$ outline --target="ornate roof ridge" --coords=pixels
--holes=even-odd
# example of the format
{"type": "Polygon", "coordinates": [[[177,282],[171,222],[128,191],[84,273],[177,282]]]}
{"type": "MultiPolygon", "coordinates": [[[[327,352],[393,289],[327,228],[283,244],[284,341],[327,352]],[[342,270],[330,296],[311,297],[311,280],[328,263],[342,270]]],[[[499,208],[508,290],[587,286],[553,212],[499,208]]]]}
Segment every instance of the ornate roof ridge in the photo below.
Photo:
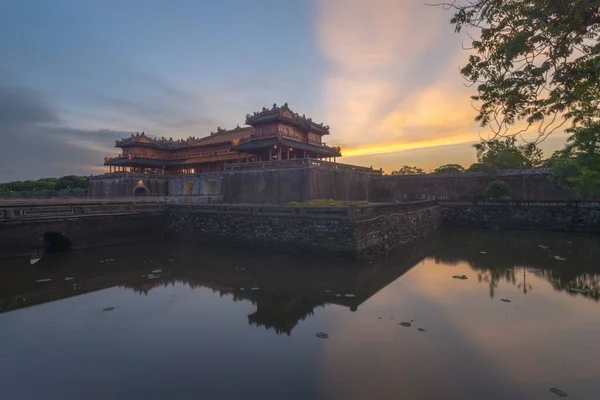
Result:
{"type": "Polygon", "coordinates": [[[279,117],[290,118],[283,115],[283,111],[289,111],[293,117],[291,119],[300,124],[306,127],[311,127],[319,129],[328,133],[330,129],[329,125],[325,125],[322,123],[317,123],[312,121],[312,118],[304,116],[305,114],[299,115],[301,114],[296,113],[290,109],[287,102],[282,105],[279,108],[275,102],[270,110],[264,106],[261,111],[254,112],[253,114],[246,114],[246,124],[250,126],[252,122],[260,117],[268,115],[275,114],[279,117]]]}
{"type": "Polygon", "coordinates": [[[215,135],[252,129],[252,127],[240,127],[239,124],[234,128],[229,130],[218,127],[216,132],[211,132],[210,135],[201,137],[191,136],[185,139],[174,139],[171,137],[167,138],[163,136],[161,137],[154,137],[146,135],[145,132],[133,134],[129,137],[124,138],[120,140],[116,140],[115,143],[116,147],[128,144],[140,143],[151,144],[159,147],[168,148],[173,148],[185,146],[190,146],[204,141],[214,137],[215,135]]]}
{"type": "Polygon", "coordinates": [[[211,137],[215,135],[244,130],[251,129],[253,128],[249,126],[242,127],[241,128],[239,124],[234,128],[230,129],[225,129],[218,126],[216,132],[211,131],[209,136],[206,137],[211,137]]]}
{"type": "Polygon", "coordinates": [[[185,144],[186,139],[177,139],[175,140],[171,137],[167,138],[163,136],[159,138],[146,135],[145,132],[140,133],[136,131],[136,134],[131,134],[131,136],[120,140],[116,140],[116,145],[122,145],[132,143],[150,143],[167,147],[171,147],[179,145],[185,144]]]}

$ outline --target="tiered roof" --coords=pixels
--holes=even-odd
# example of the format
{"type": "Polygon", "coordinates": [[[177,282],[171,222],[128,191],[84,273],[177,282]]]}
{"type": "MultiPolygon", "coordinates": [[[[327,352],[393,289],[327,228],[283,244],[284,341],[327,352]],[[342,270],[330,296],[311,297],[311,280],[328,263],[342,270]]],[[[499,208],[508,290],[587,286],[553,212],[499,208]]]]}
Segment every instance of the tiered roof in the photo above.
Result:
{"type": "Polygon", "coordinates": [[[275,103],[271,109],[264,107],[261,111],[246,115],[246,125],[255,125],[266,122],[279,121],[288,123],[318,134],[325,135],[329,134],[330,127],[322,123],[318,124],[314,122],[303,114],[302,116],[294,112],[288,107],[288,103],[285,104],[279,108],[275,103]]]}
{"type": "Polygon", "coordinates": [[[235,128],[230,130],[222,129],[218,127],[216,132],[211,132],[210,136],[198,138],[191,136],[186,139],[180,139],[174,140],[172,137],[168,138],[162,137],[158,138],[154,138],[146,135],[145,132],[133,134],[128,138],[115,141],[115,147],[121,147],[142,146],[163,149],[180,149],[197,146],[211,145],[223,143],[233,143],[234,140],[238,140],[246,137],[250,135],[252,131],[252,127],[240,127],[239,125],[235,128]]]}

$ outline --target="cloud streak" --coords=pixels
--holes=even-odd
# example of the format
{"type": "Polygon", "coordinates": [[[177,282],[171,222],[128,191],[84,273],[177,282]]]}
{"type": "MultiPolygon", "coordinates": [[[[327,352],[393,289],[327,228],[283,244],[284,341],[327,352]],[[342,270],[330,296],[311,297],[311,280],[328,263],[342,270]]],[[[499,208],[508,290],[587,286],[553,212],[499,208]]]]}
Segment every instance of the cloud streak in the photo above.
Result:
{"type": "Polygon", "coordinates": [[[323,0],[318,3],[320,48],[330,67],[324,80],[327,122],[332,126],[336,141],[342,144],[345,156],[362,156],[475,141],[487,133],[487,128],[481,128],[474,120],[476,112],[472,107],[470,97],[474,89],[465,87],[457,68],[467,57],[460,44],[461,37],[454,34],[448,21],[450,14],[440,8],[430,7],[419,1],[411,0],[323,0]]]}
{"type": "Polygon", "coordinates": [[[77,129],[63,125],[56,112],[45,97],[39,93],[27,88],[0,86],[0,139],[5,145],[0,146],[0,181],[27,179],[43,176],[59,176],[77,173],[98,173],[102,164],[102,155],[108,151],[115,152],[105,145],[111,143],[118,138],[129,135],[129,132],[121,131],[77,129]]]}

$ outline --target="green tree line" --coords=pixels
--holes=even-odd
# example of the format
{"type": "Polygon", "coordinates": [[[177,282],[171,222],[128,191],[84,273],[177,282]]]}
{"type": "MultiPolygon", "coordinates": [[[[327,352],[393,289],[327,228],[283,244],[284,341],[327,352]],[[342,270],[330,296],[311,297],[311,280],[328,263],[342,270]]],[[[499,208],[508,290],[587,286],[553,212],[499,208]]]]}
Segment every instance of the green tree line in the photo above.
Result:
{"type": "MultiPolygon", "coordinates": [[[[481,142],[473,145],[477,155],[477,162],[472,164],[467,168],[457,164],[448,164],[440,166],[432,172],[436,174],[447,173],[477,172],[492,173],[499,171],[543,168],[549,170],[551,179],[558,184],[571,189],[581,196],[598,194],[600,190],[600,126],[591,126],[579,129],[567,140],[565,148],[557,151],[550,157],[545,159],[542,151],[536,143],[519,143],[514,136],[509,136],[481,142]]],[[[416,175],[426,173],[422,168],[404,165],[397,170],[392,171],[390,175],[416,175]]]]}
{"type": "Polygon", "coordinates": [[[3,183],[0,183],[0,192],[17,192],[40,191],[55,191],[79,189],[87,189],[89,184],[89,176],[82,176],[70,175],[58,178],[44,178],[36,180],[15,181],[3,183]]]}

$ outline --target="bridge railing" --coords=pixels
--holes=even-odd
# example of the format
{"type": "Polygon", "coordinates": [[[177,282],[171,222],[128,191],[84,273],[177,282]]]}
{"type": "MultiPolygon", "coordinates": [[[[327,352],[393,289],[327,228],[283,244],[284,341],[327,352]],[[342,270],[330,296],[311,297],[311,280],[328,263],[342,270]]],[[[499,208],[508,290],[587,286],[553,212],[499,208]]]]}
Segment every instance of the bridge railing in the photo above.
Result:
{"type": "Polygon", "coordinates": [[[90,199],[68,202],[62,201],[54,203],[45,201],[25,204],[17,202],[0,204],[0,222],[46,218],[57,218],[114,214],[152,213],[169,210],[178,211],[187,210],[197,212],[228,214],[249,214],[270,216],[282,216],[287,215],[308,218],[332,218],[358,221],[385,215],[410,212],[438,205],[438,201],[423,201],[400,203],[389,203],[327,207],[314,207],[283,205],[255,204],[220,204],[221,196],[203,195],[184,196],[94,200],[90,199]]]}
{"type": "Polygon", "coordinates": [[[216,204],[221,203],[222,196],[218,195],[185,195],[181,196],[170,196],[166,198],[167,204],[216,204]]]}
{"type": "Polygon", "coordinates": [[[164,198],[148,200],[138,199],[130,199],[129,201],[119,200],[81,200],[70,202],[63,201],[54,203],[50,202],[42,202],[23,204],[16,203],[8,204],[4,203],[0,204],[0,222],[19,220],[47,218],[57,218],[100,215],[111,214],[129,214],[155,212],[160,212],[166,208],[167,204],[164,198]]]}
{"type": "Polygon", "coordinates": [[[174,175],[181,175],[179,174],[158,174],[154,173],[124,172],[114,172],[112,173],[106,173],[98,175],[94,175],[90,176],[90,181],[97,181],[101,180],[122,178],[135,179],[167,179],[174,175]]]}

